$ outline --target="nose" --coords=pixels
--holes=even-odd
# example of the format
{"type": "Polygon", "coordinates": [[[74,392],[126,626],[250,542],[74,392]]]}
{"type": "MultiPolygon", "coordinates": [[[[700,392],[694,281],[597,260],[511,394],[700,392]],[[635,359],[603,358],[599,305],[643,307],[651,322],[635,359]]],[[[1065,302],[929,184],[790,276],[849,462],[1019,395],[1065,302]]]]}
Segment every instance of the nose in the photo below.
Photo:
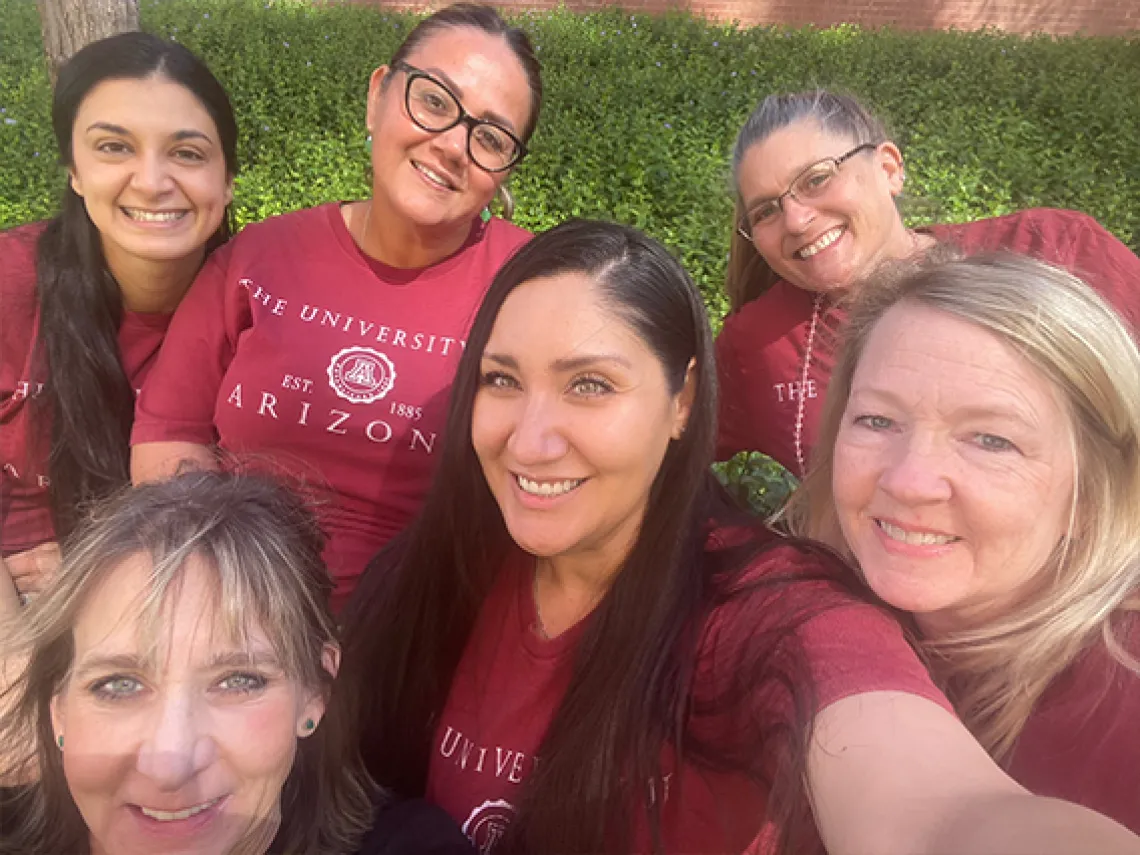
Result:
{"type": "Polygon", "coordinates": [[[215,745],[203,724],[203,716],[190,698],[172,693],[163,697],[153,712],[153,716],[140,748],[137,760],[138,771],[153,782],[159,790],[174,791],[184,786],[214,761],[215,745]]]}
{"type": "Polygon", "coordinates": [[[918,505],[946,501],[951,495],[950,451],[943,442],[933,437],[911,434],[900,438],[881,473],[879,482],[881,489],[901,504],[918,505]]]}
{"type": "Polygon", "coordinates": [[[461,162],[467,154],[468,127],[461,122],[450,129],[434,134],[433,141],[433,147],[444,157],[452,163],[461,162]]]}
{"type": "Polygon", "coordinates": [[[524,466],[532,466],[556,461],[566,454],[568,445],[561,421],[560,408],[557,402],[544,395],[531,395],[523,403],[508,440],[508,449],[515,461],[524,466]]]}
{"type": "Polygon", "coordinates": [[[815,209],[811,206],[801,202],[790,193],[784,197],[781,205],[785,226],[790,233],[801,234],[811,225],[816,215],[815,209]]]}
{"type": "Polygon", "coordinates": [[[159,195],[169,189],[173,181],[166,158],[160,152],[144,153],[139,157],[136,168],[132,176],[132,185],[137,189],[150,195],[159,195]]]}

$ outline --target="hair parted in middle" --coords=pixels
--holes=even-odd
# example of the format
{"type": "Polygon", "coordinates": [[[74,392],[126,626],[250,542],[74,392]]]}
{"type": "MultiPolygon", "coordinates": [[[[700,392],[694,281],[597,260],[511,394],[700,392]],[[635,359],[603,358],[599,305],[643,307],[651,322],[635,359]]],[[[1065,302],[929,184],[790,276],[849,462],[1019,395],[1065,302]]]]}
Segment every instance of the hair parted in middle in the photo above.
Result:
{"type": "Polygon", "coordinates": [[[790,500],[785,516],[791,530],[846,552],[832,496],[833,450],[859,361],[878,322],[895,305],[913,305],[942,312],[986,331],[1018,353],[1052,386],[1070,420],[1075,478],[1070,517],[1071,535],[1061,542],[1037,577],[1050,582],[1039,586],[1017,608],[981,626],[924,643],[960,716],[982,744],[1000,759],[1008,753],[1043,691],[1089,643],[1102,636],[1124,664],[1136,670],[1112,638],[1112,612],[1140,609],[1140,407],[1140,353],[1125,323],[1091,287],[1070,273],[1036,260],[1007,253],[938,262],[903,263],[852,300],[841,351],[828,388],[815,455],[806,479],[790,500]]]}
{"type": "MultiPolygon", "coordinates": [[[[883,143],[891,138],[885,123],[852,95],[820,89],[769,95],[752,112],[738,134],[732,154],[732,172],[735,189],[740,187],[739,172],[742,161],[749,150],[776,132],[801,121],[813,121],[825,133],[849,139],[853,145],[883,143]]],[[[737,191],[725,288],[732,312],[761,295],[774,285],[778,277],[748,239],[737,232],[736,225],[745,213],[737,191]]]]}
{"type": "MultiPolygon", "coordinates": [[[[732,524],[747,533],[756,522],[739,511],[710,472],[717,405],[711,334],[700,294],[678,262],[660,244],[630,227],[605,222],[569,221],[526,243],[497,273],[474,322],[457,371],[439,465],[423,510],[411,527],[372,561],[344,615],[344,656],[339,679],[354,709],[366,765],[379,782],[406,797],[423,794],[433,734],[476,617],[513,543],[472,445],[473,409],[481,378],[481,360],[502,305],[514,290],[531,281],[567,273],[584,273],[598,290],[599,300],[636,334],[661,363],[671,393],[679,393],[692,363],[696,391],[684,433],[671,442],[654,480],[639,534],[576,647],[574,675],[538,751],[542,758],[529,779],[500,852],[629,852],[630,810],[643,810],[659,851],[662,807],[636,783],[660,780],[662,747],[670,744],[686,761],[740,773],[773,795],[770,814],[788,818],[785,828],[799,828],[810,814],[802,795],[802,749],[795,748],[785,777],[759,762],[771,733],[748,729],[729,754],[694,735],[693,723],[721,713],[760,684],[804,687],[797,663],[772,653],[795,627],[757,633],[744,643],[741,669],[716,700],[692,701],[698,631],[712,607],[784,580],[741,581],[742,572],[759,552],[779,542],[765,531],[736,548],[706,551],[709,525],[732,524]]],[[[807,742],[807,726],[795,730],[807,742]]]]}
{"type": "MultiPolygon", "coordinates": [[[[333,584],[321,556],[325,538],[303,496],[269,478],[253,475],[194,470],[165,481],[127,489],[93,507],[70,541],[57,582],[4,629],[5,655],[27,658],[27,664],[0,696],[0,743],[6,746],[0,780],[38,780],[20,801],[19,828],[7,830],[0,840],[0,852],[88,852],[88,832],[70,796],[52,726],[49,705],[69,677],[74,651],[72,632],[77,617],[100,583],[132,556],[145,556],[151,564],[148,586],[137,595],[144,648],[160,643],[166,603],[180,588],[188,559],[195,557],[214,574],[216,617],[235,641],[244,639],[252,621],[266,635],[287,677],[330,697],[334,682],[321,659],[328,645],[336,643],[336,625],[328,604],[333,584]],[[28,746],[22,756],[11,746],[28,746]]],[[[281,821],[271,850],[303,855],[350,855],[372,821],[374,787],[362,769],[355,745],[350,743],[332,702],[318,730],[299,743],[296,758],[281,795],[281,821]]]]}

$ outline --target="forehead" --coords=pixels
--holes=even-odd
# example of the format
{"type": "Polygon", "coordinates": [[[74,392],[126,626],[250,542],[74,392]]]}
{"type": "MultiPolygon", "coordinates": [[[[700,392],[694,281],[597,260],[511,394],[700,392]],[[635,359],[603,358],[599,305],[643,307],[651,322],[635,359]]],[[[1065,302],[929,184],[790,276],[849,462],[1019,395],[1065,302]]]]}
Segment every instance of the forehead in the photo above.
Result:
{"type": "Polygon", "coordinates": [[[183,85],[160,76],[151,76],[143,79],[120,79],[106,80],[92,88],[80,104],[74,128],[74,133],[85,133],[92,122],[100,122],[122,126],[132,133],[171,134],[181,130],[196,130],[216,139],[218,135],[214,121],[198,97],[183,85]]]}
{"type": "Polygon", "coordinates": [[[1010,344],[985,329],[937,309],[904,303],[892,307],[871,331],[853,377],[852,394],[866,391],[896,395],[902,402],[912,402],[950,412],[963,407],[1010,411],[1031,424],[1067,427],[1068,421],[1054,385],[1010,344]]]}
{"type": "Polygon", "coordinates": [[[653,358],[647,346],[611,303],[607,302],[594,279],[581,271],[529,280],[516,288],[507,298],[499,312],[487,347],[487,351],[508,352],[521,359],[561,359],[583,354],[600,352],[613,353],[631,359],[653,358]]]}
{"type": "Polygon", "coordinates": [[[775,196],[787,189],[787,185],[809,166],[825,158],[841,156],[855,144],[851,137],[827,132],[815,119],[802,119],[775,131],[765,138],[752,145],[744,154],[738,170],[738,180],[743,196],[747,199],[775,196]]]}
{"type": "Polygon", "coordinates": [[[434,33],[418,45],[407,57],[409,64],[440,77],[454,89],[468,111],[476,115],[495,113],[508,119],[518,131],[526,124],[531,112],[531,92],[525,69],[505,38],[470,27],[453,27],[434,33]]]}
{"type": "Polygon", "coordinates": [[[189,558],[165,593],[156,625],[158,636],[153,639],[146,637],[149,627],[144,602],[153,585],[151,558],[136,553],[121,562],[106,574],[80,608],[73,629],[76,661],[91,654],[131,653],[142,654],[148,650],[152,641],[161,658],[168,659],[173,655],[192,659],[201,657],[222,647],[270,646],[268,640],[254,619],[246,621],[242,638],[228,626],[220,608],[216,574],[206,562],[195,555],[189,558]]]}

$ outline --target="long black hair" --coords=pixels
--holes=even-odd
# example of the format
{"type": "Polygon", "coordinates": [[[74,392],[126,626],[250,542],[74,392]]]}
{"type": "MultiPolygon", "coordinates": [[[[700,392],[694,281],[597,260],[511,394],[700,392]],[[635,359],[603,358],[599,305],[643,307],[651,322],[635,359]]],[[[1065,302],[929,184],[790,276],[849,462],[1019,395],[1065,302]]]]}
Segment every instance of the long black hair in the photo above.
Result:
{"type": "MultiPolygon", "coordinates": [[[[51,423],[49,465],[50,497],[57,538],[62,539],[73,528],[79,504],[108,493],[129,480],[129,434],[134,412],[134,394],[121,363],[117,338],[124,311],[119,286],[107,268],[98,231],[88,215],[82,198],[69,186],[65,189],[59,215],[48,224],[37,245],[37,297],[39,312],[35,365],[45,386],[36,407],[51,423]]],[[[62,165],[73,168],[72,129],[81,104],[94,87],[107,80],[148,78],[156,75],[185,87],[198,99],[216,124],[229,176],[237,174],[237,125],[225,90],[201,60],[184,47],[147,33],[133,32],[114,35],[82,48],[62,67],[53,97],[52,122],[62,165]]],[[[232,229],[228,209],[222,225],[206,246],[208,252],[228,238],[232,229]]]]}
{"type": "MultiPolygon", "coordinates": [[[[770,734],[735,740],[730,752],[694,735],[693,716],[704,716],[706,724],[748,697],[760,681],[771,678],[777,639],[760,631],[745,642],[738,684],[696,699],[692,693],[700,633],[712,609],[745,592],[740,573],[765,538],[746,537],[743,549],[706,550],[709,520],[740,519],[710,472],[715,432],[716,390],[711,335],[700,295],[676,260],[659,244],[627,226],[572,220],[529,242],[498,272],[476,317],[455,380],[440,463],[424,509],[408,531],[372,561],[345,615],[342,688],[355,706],[365,763],[380,783],[411,797],[424,793],[432,737],[473,624],[512,542],[471,443],[473,408],[480,381],[480,362],[499,311],[509,294],[528,281],[569,272],[584,273],[600,290],[601,300],[639,336],[660,361],[673,393],[680,392],[691,363],[695,374],[695,395],[683,435],[671,442],[654,481],[638,537],[586,629],[575,655],[572,680],[537,753],[542,758],[527,782],[519,811],[503,844],[504,851],[565,852],[628,851],[629,808],[644,808],[657,850],[661,848],[660,804],[636,783],[660,780],[662,748],[667,745],[708,767],[748,774],[766,789],[774,782],[761,763],[760,745],[770,734]]],[[[797,772],[790,789],[802,793],[797,772]]]]}

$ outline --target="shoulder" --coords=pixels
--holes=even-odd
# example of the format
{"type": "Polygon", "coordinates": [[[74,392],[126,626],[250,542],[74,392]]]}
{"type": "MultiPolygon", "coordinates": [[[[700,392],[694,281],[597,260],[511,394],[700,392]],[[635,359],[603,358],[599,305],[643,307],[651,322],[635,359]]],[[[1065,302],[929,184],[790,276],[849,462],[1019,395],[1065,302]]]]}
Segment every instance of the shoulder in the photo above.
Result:
{"type": "Polygon", "coordinates": [[[955,244],[968,253],[1000,250],[1004,249],[1033,255],[1047,261],[1064,264],[1069,250],[1082,233],[1108,234],[1094,218],[1082,212],[1072,210],[1045,208],[1032,208],[1000,216],[963,223],[932,226],[930,231],[938,238],[955,244]]]}
{"type": "Polygon", "coordinates": [[[44,221],[16,227],[0,232],[0,290],[5,302],[29,299],[35,291],[38,242],[48,224],[44,221]]]}
{"type": "Polygon", "coordinates": [[[228,254],[247,253],[263,249],[268,246],[295,246],[298,242],[307,246],[316,241],[332,238],[332,218],[340,216],[338,203],[332,202],[313,207],[271,216],[261,221],[247,224],[225,244],[217,249],[210,257],[221,257],[228,254]]]}
{"type": "Polygon", "coordinates": [[[769,291],[744,305],[726,317],[718,341],[719,347],[735,346],[739,343],[746,346],[751,350],[762,347],[782,337],[797,326],[810,320],[812,312],[812,297],[806,292],[780,279],[769,291]]]}
{"type": "Polygon", "coordinates": [[[479,226],[479,235],[474,245],[483,247],[487,251],[505,261],[514,252],[533,237],[531,232],[499,217],[493,217],[485,223],[479,226]]]}

